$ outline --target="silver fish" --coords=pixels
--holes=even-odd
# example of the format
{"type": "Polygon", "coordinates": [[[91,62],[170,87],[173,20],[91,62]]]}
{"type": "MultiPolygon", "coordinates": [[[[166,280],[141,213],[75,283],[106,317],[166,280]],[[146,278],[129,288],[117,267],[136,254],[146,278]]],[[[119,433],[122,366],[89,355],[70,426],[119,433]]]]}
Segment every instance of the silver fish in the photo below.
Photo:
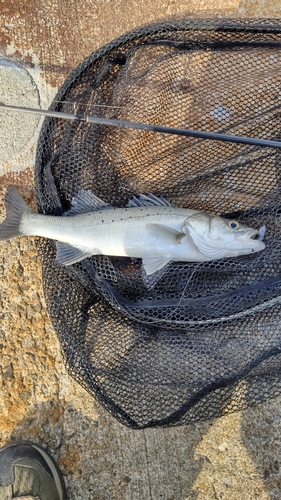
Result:
{"type": "Polygon", "coordinates": [[[147,275],[151,275],[171,261],[202,262],[243,255],[264,250],[265,244],[259,239],[253,239],[259,231],[245,226],[234,220],[229,220],[199,211],[174,207],[161,197],[159,198],[153,195],[141,195],[132,199],[125,208],[114,208],[102,201],[89,191],[81,190],[73,200],[71,209],[62,216],[53,216],[38,214],[27,205],[15,187],[9,186],[6,196],[6,219],[0,226],[0,240],[5,240],[24,235],[40,236],[56,240],[57,250],[56,260],[65,265],[71,265],[93,255],[127,256],[141,258],[147,275]]]}

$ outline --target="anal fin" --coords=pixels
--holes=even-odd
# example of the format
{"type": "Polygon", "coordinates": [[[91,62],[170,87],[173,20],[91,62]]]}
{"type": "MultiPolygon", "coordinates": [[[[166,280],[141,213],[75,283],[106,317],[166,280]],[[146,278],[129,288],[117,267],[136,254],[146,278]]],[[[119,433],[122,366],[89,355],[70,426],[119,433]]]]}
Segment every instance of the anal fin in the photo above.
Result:
{"type": "Polygon", "coordinates": [[[57,249],[56,262],[63,264],[67,266],[83,260],[88,257],[92,256],[95,252],[88,252],[84,250],[74,247],[73,246],[66,243],[61,242],[57,241],[56,244],[57,249]]]}

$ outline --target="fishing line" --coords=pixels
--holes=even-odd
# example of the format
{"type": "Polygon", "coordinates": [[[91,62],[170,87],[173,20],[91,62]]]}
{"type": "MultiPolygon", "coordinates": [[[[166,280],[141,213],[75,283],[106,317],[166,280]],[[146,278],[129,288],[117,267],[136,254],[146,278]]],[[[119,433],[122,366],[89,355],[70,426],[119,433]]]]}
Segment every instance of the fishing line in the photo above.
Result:
{"type": "Polygon", "coordinates": [[[210,132],[200,131],[188,129],[182,129],[170,127],[147,124],[122,120],[111,119],[79,114],[60,112],[52,110],[43,110],[34,108],[6,105],[0,102],[0,109],[4,111],[11,111],[42,115],[49,117],[61,119],[82,121],[91,124],[97,124],[107,126],[129,128],[146,131],[189,137],[235,143],[253,145],[263,147],[276,148],[281,149],[281,142],[273,140],[261,139],[210,132]]]}
{"type": "Polygon", "coordinates": [[[186,282],[184,286],[183,290],[180,297],[179,296],[178,302],[175,308],[175,309],[172,310],[170,314],[166,315],[168,320],[174,317],[175,314],[183,304],[186,300],[185,295],[185,293],[187,289],[188,284],[190,283],[192,279],[196,274],[202,263],[198,263],[191,269],[191,273],[186,278],[186,282]]]}

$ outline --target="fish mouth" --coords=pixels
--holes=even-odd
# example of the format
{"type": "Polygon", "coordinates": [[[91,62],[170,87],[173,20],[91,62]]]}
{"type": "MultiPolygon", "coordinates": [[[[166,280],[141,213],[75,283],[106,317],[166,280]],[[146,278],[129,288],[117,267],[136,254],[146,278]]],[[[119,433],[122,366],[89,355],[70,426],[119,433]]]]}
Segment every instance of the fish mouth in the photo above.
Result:
{"type": "Polygon", "coordinates": [[[265,243],[264,245],[263,238],[264,234],[261,233],[260,230],[256,230],[251,228],[244,233],[244,235],[239,236],[240,244],[246,248],[251,248],[251,251],[254,252],[259,251],[265,248],[265,243]]]}
{"type": "Polygon", "coordinates": [[[257,239],[255,238],[259,235],[259,231],[251,228],[246,231],[241,231],[238,237],[238,238],[242,240],[251,239],[257,239]]]}
{"type": "Polygon", "coordinates": [[[255,238],[259,235],[259,231],[254,229],[249,229],[251,230],[248,230],[246,234],[247,234],[248,237],[252,239],[257,239],[255,238]]]}

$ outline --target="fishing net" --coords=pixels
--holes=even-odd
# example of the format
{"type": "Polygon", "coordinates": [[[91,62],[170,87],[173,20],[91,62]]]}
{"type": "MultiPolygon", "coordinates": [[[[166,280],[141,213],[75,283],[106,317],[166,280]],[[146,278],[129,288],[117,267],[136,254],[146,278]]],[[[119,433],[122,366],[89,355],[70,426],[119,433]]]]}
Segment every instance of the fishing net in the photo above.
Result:
{"type": "MultiPolygon", "coordinates": [[[[40,211],[46,214],[61,214],[71,206],[72,199],[82,187],[116,207],[124,207],[132,197],[144,192],[162,196],[176,206],[195,209],[232,218],[257,229],[266,225],[265,250],[251,255],[202,263],[170,262],[163,271],[148,277],[143,271],[140,259],[94,256],[67,268],[55,262],[55,243],[43,239],[38,243],[42,257],[45,294],[51,318],[62,347],[69,373],[124,424],[133,428],[179,425],[212,418],[244,408],[281,394],[281,363],[280,338],[281,290],[280,153],[278,149],[157,133],[46,117],[40,137],[36,165],[36,186],[40,211]]],[[[124,35],[91,55],[70,75],[51,106],[53,110],[120,120],[275,140],[281,139],[281,21],[255,21],[182,19],[149,26],[124,35]]]]}

